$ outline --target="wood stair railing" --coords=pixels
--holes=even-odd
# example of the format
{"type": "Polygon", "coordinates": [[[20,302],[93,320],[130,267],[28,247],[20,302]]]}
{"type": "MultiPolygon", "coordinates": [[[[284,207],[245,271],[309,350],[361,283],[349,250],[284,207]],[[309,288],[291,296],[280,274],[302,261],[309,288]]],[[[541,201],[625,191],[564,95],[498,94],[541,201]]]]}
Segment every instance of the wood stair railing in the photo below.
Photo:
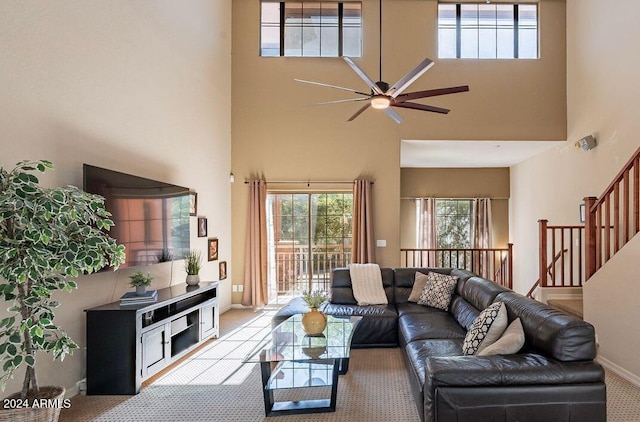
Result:
{"type": "MultiPolygon", "coordinates": [[[[554,274],[551,270],[555,265],[562,255],[566,253],[568,251],[567,249],[563,249],[563,250],[557,253],[551,263],[547,266],[546,271],[547,274],[551,277],[553,282],[554,274]]],[[[538,278],[531,288],[527,293],[526,296],[530,298],[534,298],[533,295],[533,291],[540,286],[540,278],[538,278]]]]}
{"type": "Polygon", "coordinates": [[[599,269],[633,237],[640,231],[640,147],[624,166],[599,198],[591,197],[584,198],[586,211],[585,220],[585,234],[587,245],[585,260],[585,266],[586,280],[590,277],[599,269]]]}
{"type": "Polygon", "coordinates": [[[401,248],[401,266],[406,267],[447,267],[465,269],[475,273],[480,276],[494,281],[499,284],[511,289],[513,285],[513,244],[509,243],[506,248],[470,248],[466,249],[442,248],[425,248],[419,249],[401,248]]]}
{"type": "Polygon", "coordinates": [[[631,239],[640,231],[640,148],[638,148],[600,197],[585,197],[585,226],[550,226],[547,220],[539,220],[539,280],[533,285],[528,294],[529,297],[537,287],[574,287],[581,286],[631,239]],[[559,269],[556,269],[556,251],[568,249],[568,258],[561,254],[559,269]],[[553,262],[549,265],[547,256],[554,256],[553,262]]]}

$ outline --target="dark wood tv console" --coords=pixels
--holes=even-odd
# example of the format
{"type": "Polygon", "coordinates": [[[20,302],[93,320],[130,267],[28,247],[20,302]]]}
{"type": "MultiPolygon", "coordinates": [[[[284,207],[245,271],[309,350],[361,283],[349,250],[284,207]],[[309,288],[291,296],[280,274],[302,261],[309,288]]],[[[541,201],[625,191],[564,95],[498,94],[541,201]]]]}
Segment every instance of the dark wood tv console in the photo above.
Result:
{"type": "Polygon", "coordinates": [[[212,336],[219,337],[218,282],[202,282],[196,286],[178,285],[158,290],[158,301],[151,304],[121,306],[119,301],[86,310],[87,360],[87,395],[137,394],[143,381],[167,366],[212,336]]]}

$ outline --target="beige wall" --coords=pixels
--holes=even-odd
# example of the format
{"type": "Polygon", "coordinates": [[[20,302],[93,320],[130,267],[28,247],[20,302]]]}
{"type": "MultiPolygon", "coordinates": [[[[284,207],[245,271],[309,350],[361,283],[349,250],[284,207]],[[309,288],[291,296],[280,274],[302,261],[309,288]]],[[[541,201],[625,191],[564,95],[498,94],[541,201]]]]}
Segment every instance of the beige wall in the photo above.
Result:
{"type": "MultiPolygon", "coordinates": [[[[231,249],[229,172],[231,147],[230,98],[231,2],[220,0],[191,0],[184,2],[113,0],[94,2],[78,0],[45,1],[27,0],[18,2],[0,1],[0,84],[3,92],[0,98],[1,166],[9,167],[19,160],[45,158],[54,161],[57,169],[42,180],[48,186],[71,184],[82,186],[82,162],[190,187],[198,192],[199,215],[208,216],[209,234],[220,238],[220,259],[231,260],[231,249]]],[[[38,373],[41,385],[54,384],[63,385],[73,394],[76,382],[85,376],[85,309],[116,300],[127,290],[131,269],[79,278],[79,291],[57,295],[62,304],[55,319],[82,348],[62,362],[51,362],[51,357],[38,356],[38,373]]],[[[185,275],[181,261],[147,267],[154,278],[153,289],[183,283],[185,275]]],[[[216,263],[204,263],[203,279],[217,280],[218,270],[216,263]]],[[[223,283],[220,300],[223,309],[231,304],[230,283],[223,283]]],[[[195,218],[192,218],[192,247],[206,251],[206,239],[195,237],[195,218]]],[[[20,390],[22,372],[7,385],[7,393],[20,390]]],[[[0,317],[7,315],[3,305],[0,317]]]]}
{"type": "MultiPolygon", "coordinates": [[[[578,210],[583,196],[599,196],[626,161],[640,145],[640,100],[640,85],[637,78],[640,73],[640,58],[634,53],[640,31],[633,18],[640,13],[640,3],[633,1],[604,2],[595,0],[569,0],[567,4],[568,134],[567,141],[559,146],[511,169],[511,237],[516,247],[514,268],[516,288],[525,292],[537,278],[537,219],[546,218],[552,224],[578,224],[578,210]],[[589,134],[596,134],[599,144],[593,151],[585,152],[574,148],[574,142],[589,134]]],[[[639,359],[621,351],[630,347],[628,331],[615,309],[624,310],[624,319],[630,321],[640,319],[640,308],[637,303],[637,280],[629,276],[625,267],[637,275],[638,263],[637,254],[635,258],[621,259],[618,265],[610,265],[605,276],[593,277],[585,291],[585,318],[594,324],[601,338],[600,355],[640,377],[639,359]],[[606,286],[617,279],[610,289],[606,286]]]]}
{"type": "Polygon", "coordinates": [[[509,168],[402,168],[401,173],[401,215],[400,224],[402,248],[416,248],[416,227],[415,204],[413,198],[420,197],[453,198],[466,198],[487,197],[492,198],[493,247],[505,247],[509,241],[509,219],[508,215],[509,193],[509,168]]]}
{"type": "MultiPolygon", "coordinates": [[[[383,79],[392,84],[427,56],[434,59],[437,64],[411,86],[412,90],[469,84],[470,92],[433,99],[427,103],[453,109],[447,116],[401,109],[405,122],[399,125],[370,109],[353,122],[345,122],[359,107],[352,103],[308,108],[303,105],[350,97],[339,91],[296,83],[293,78],[298,78],[361,89],[367,88],[342,59],[320,58],[259,58],[259,33],[260,3],[255,0],[234,0],[233,5],[233,126],[232,167],[238,181],[232,187],[234,284],[242,284],[247,203],[247,190],[242,181],[258,174],[269,180],[350,180],[361,175],[374,179],[375,238],[387,240],[387,248],[377,250],[378,263],[388,266],[399,265],[400,231],[400,140],[405,139],[437,139],[560,140],[566,138],[565,23],[565,5],[563,0],[544,0],[540,2],[541,41],[540,60],[437,60],[437,1],[396,0],[384,3],[383,44],[383,79]]],[[[354,60],[373,78],[378,78],[378,0],[363,0],[364,55],[354,60]]],[[[233,303],[240,303],[238,293],[233,296],[233,303]]]]}

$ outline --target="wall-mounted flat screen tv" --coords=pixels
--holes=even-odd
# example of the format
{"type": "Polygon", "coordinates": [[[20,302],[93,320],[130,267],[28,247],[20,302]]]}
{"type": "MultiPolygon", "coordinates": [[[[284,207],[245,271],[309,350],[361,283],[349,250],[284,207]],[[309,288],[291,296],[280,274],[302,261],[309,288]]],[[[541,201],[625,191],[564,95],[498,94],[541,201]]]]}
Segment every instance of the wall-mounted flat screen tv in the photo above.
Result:
{"type": "Polygon", "coordinates": [[[108,234],[125,247],[126,261],[120,268],[148,265],[155,263],[181,259],[188,253],[190,246],[189,210],[190,196],[188,188],[84,164],[83,169],[83,188],[87,192],[104,196],[106,209],[112,214],[111,218],[115,224],[108,234]]]}

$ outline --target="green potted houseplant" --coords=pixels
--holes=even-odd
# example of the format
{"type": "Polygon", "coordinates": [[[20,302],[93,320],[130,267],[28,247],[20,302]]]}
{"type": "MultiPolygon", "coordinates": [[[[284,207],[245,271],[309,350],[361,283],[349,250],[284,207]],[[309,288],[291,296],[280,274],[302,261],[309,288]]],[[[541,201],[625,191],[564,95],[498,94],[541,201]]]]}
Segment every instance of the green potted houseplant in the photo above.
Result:
{"type": "Polygon", "coordinates": [[[202,263],[202,256],[201,251],[197,250],[190,250],[185,257],[185,271],[187,272],[186,283],[188,285],[196,285],[200,283],[199,273],[202,263]]]}
{"type": "MultiPolygon", "coordinates": [[[[64,387],[39,387],[36,375],[36,360],[43,358],[38,352],[52,353],[54,359],[62,359],[79,346],[54,322],[55,310],[60,304],[51,297],[57,289],[69,292],[78,287],[72,279],[82,274],[89,274],[108,266],[118,267],[124,260],[124,246],[117,244],[106,232],[114,224],[104,206],[104,198],[84,192],[73,186],[50,188],[40,187],[38,178],[32,173],[43,172],[54,167],[50,161],[21,161],[10,171],[0,168],[0,297],[9,303],[9,316],[0,320],[0,363],[2,367],[1,384],[2,390],[18,368],[26,367],[22,391],[12,396],[30,404],[35,398],[61,398],[64,394],[64,387]]],[[[41,409],[54,411],[43,419],[33,413],[35,408],[3,410],[4,415],[11,420],[56,420],[61,409],[41,409]],[[26,415],[17,415],[19,411],[31,412],[26,415]]]]}
{"type": "Polygon", "coordinates": [[[136,271],[133,275],[129,276],[130,280],[131,287],[136,287],[136,295],[144,295],[146,291],[146,287],[150,285],[153,279],[153,278],[148,272],[146,275],[141,272],[143,271],[136,271]]]}

